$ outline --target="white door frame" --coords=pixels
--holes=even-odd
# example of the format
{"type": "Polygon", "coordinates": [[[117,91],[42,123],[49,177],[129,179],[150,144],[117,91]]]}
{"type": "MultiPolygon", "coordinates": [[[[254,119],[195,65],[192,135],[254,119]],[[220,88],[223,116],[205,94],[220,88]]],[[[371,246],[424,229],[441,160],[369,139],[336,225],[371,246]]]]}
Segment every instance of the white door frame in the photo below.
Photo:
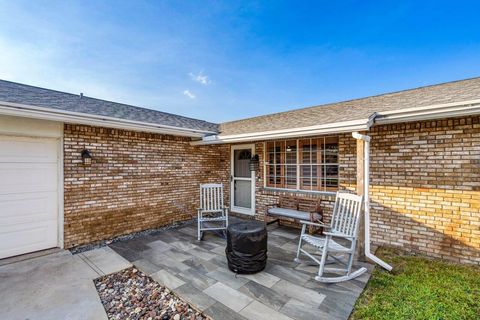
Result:
{"type": "Polygon", "coordinates": [[[234,178],[234,151],[240,149],[250,149],[253,156],[255,153],[255,144],[242,144],[240,145],[231,145],[231,168],[230,177],[231,175],[230,184],[230,210],[233,212],[240,213],[248,215],[255,215],[255,183],[256,185],[255,176],[255,171],[251,171],[251,178],[234,178]],[[251,208],[249,209],[234,206],[234,184],[235,180],[240,180],[251,181],[251,208]]]}

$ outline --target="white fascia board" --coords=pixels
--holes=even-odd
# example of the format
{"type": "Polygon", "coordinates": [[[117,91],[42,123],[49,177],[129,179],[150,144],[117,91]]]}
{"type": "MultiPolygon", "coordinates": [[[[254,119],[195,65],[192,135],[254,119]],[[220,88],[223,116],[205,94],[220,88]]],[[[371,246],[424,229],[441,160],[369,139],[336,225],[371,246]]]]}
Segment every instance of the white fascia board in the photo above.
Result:
{"type": "Polygon", "coordinates": [[[334,123],[330,124],[280,130],[276,130],[243,134],[223,136],[221,135],[204,136],[203,140],[190,142],[193,145],[201,145],[218,144],[235,143],[251,141],[259,141],[276,139],[298,137],[303,137],[350,132],[357,131],[363,131],[368,130],[373,123],[373,115],[367,119],[334,123]]]}
{"type": "Polygon", "coordinates": [[[453,103],[435,105],[423,107],[410,108],[392,111],[380,112],[375,121],[376,124],[385,124],[406,122],[427,120],[440,119],[444,118],[474,115],[480,114],[480,99],[453,103]]]}
{"type": "Polygon", "coordinates": [[[216,132],[193,129],[187,129],[178,127],[128,120],[105,116],[94,115],[83,113],[59,110],[47,108],[0,101],[0,114],[5,115],[22,117],[62,122],[67,123],[88,125],[105,127],[128,130],[149,132],[197,138],[200,138],[208,134],[213,134],[216,132]]]}

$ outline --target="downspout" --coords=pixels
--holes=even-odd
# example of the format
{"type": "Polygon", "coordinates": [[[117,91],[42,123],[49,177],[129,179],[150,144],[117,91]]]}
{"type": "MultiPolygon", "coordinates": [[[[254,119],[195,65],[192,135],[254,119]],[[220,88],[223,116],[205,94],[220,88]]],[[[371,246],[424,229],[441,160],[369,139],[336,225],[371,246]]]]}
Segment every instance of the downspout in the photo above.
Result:
{"type": "Polygon", "coordinates": [[[393,270],[391,266],[376,256],[371,253],[370,248],[370,212],[369,189],[369,176],[370,172],[369,167],[370,155],[369,157],[370,149],[370,136],[361,134],[357,132],[353,132],[352,135],[355,139],[364,141],[364,206],[364,212],[365,234],[365,256],[389,271],[393,270]]]}

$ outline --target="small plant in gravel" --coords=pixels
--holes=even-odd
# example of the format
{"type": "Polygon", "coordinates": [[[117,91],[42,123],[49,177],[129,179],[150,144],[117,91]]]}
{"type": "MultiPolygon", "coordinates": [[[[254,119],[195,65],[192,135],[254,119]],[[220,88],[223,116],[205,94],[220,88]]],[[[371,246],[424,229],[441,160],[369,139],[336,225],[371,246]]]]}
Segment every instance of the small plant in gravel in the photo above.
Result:
{"type": "Polygon", "coordinates": [[[136,268],[132,267],[113,274],[107,275],[97,279],[94,282],[109,319],[129,319],[133,320],[142,319],[152,320],[156,319],[165,320],[197,320],[210,319],[196,310],[191,306],[181,299],[173,294],[169,289],[159,284],[136,268]]]}

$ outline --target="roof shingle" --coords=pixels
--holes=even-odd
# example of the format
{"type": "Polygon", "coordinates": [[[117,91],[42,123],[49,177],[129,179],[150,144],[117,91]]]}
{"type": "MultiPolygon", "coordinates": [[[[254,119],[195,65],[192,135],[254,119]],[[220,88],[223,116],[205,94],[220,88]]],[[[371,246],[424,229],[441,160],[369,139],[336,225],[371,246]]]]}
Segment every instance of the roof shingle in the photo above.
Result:
{"type": "Polygon", "coordinates": [[[369,97],[299,109],[224,123],[220,124],[220,136],[239,134],[313,126],[346,121],[366,119],[375,112],[379,113],[409,108],[438,104],[480,99],[480,77],[412,89],[369,97]]]}
{"type": "Polygon", "coordinates": [[[135,106],[87,97],[48,89],[31,86],[3,80],[0,80],[0,101],[27,105],[39,107],[43,107],[66,111],[83,113],[91,115],[103,116],[160,125],[164,125],[182,128],[216,132],[219,125],[205,121],[135,106]]]}

